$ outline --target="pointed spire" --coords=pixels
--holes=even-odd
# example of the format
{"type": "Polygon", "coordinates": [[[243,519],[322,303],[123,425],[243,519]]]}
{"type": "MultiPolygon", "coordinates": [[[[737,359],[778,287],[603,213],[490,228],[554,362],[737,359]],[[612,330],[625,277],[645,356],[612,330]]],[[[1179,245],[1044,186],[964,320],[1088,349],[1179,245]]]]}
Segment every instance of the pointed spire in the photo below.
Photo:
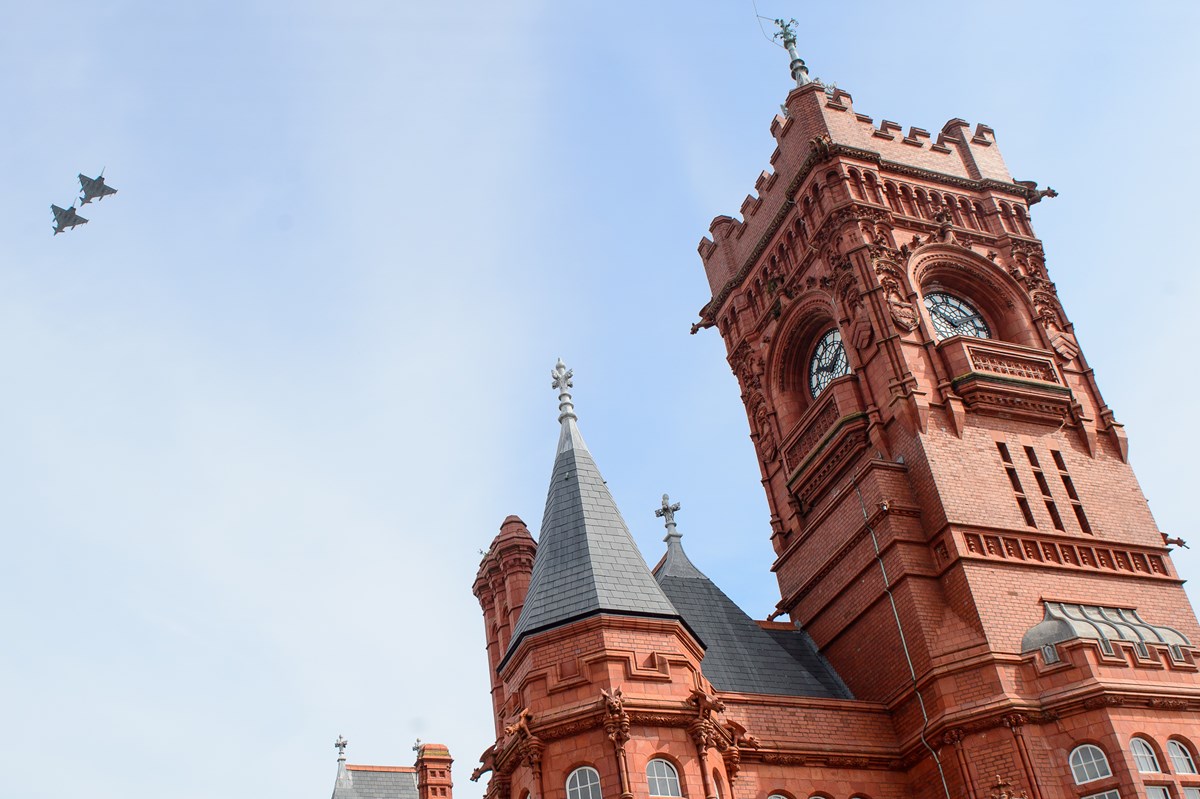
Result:
{"type": "Polygon", "coordinates": [[[668,494],[663,494],[661,508],[655,510],[656,517],[663,518],[667,533],[663,540],[667,545],[667,552],[662,563],[655,572],[656,579],[660,584],[665,577],[681,577],[707,579],[691,562],[684,551],[681,543],[682,535],[677,529],[675,521],[675,513],[681,509],[681,503],[670,504],[668,494]]]}
{"type": "Polygon", "coordinates": [[[798,87],[811,83],[805,63],[799,56],[796,45],[797,40],[795,30],[798,24],[794,18],[786,22],[782,19],[776,19],[775,24],[781,29],[774,37],[781,40],[790,57],[790,72],[798,87]]]}
{"type": "Polygon", "coordinates": [[[339,734],[335,746],[339,754],[337,761],[338,765],[337,775],[333,792],[332,799],[358,799],[358,795],[353,786],[353,780],[346,766],[345,750],[349,741],[339,734]]]}
{"type": "Polygon", "coordinates": [[[561,432],[528,592],[505,657],[506,661],[525,635],[600,613],[678,619],[678,614],[655,581],[639,551],[578,428],[571,393],[573,372],[559,360],[552,373],[552,387],[558,390],[561,432]]]}

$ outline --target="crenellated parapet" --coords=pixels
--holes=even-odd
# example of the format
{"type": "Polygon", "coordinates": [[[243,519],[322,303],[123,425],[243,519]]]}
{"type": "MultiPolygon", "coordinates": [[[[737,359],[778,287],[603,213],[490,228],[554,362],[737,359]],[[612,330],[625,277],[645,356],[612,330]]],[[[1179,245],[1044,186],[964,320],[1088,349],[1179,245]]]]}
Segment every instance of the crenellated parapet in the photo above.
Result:
{"type": "Polygon", "coordinates": [[[1013,182],[997,146],[993,129],[980,123],[973,129],[962,119],[949,120],[935,136],[916,126],[905,132],[900,124],[886,120],[878,122],[854,111],[849,93],[809,83],[788,95],[786,115],[776,116],[770,129],[778,144],[770,159],[771,170],[762,172],[755,184],[756,194],[747,196],[741,207],[741,221],[729,216],[716,216],[698,247],[714,298],[702,309],[697,328],[721,324],[742,289],[750,290],[756,271],[784,240],[798,240],[805,249],[793,259],[817,254],[814,239],[831,211],[852,198],[878,205],[894,214],[930,223],[943,208],[965,227],[987,235],[1033,237],[1028,224],[1028,206],[1046,195],[1033,182],[1013,182]]]}

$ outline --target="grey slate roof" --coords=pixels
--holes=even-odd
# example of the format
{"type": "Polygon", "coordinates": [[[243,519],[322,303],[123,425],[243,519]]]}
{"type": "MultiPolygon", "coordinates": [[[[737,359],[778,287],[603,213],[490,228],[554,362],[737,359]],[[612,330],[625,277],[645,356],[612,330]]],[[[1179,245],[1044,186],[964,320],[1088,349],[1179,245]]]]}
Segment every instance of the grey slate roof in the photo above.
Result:
{"type": "Polygon", "coordinates": [[[680,617],[649,571],[579,431],[573,414],[565,413],[528,592],[505,658],[514,651],[524,636],[597,613],[675,618],[680,617]]]}
{"type": "Polygon", "coordinates": [[[656,579],[685,622],[707,646],[700,670],[717,690],[767,694],[852,699],[848,689],[803,630],[767,630],[759,626],[710,580],[691,563],[680,544],[678,535],[669,535],[667,554],[655,573],[656,579]]]}
{"type": "Polygon", "coordinates": [[[339,761],[338,775],[331,799],[418,799],[417,776],[414,769],[409,768],[401,769],[395,768],[351,765],[347,767],[344,761],[339,761]]]}

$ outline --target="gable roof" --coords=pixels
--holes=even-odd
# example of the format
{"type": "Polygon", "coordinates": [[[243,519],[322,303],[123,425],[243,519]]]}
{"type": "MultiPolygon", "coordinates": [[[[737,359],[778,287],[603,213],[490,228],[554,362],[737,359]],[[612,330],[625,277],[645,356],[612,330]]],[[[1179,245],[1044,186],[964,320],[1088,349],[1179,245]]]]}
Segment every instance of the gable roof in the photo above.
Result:
{"type": "Polygon", "coordinates": [[[835,698],[852,698],[849,691],[806,634],[797,628],[764,629],[743,611],[692,563],[684,552],[678,534],[669,528],[667,553],[655,571],[655,578],[687,624],[707,645],[700,672],[719,690],[765,694],[835,698]]]}
{"type": "Polygon", "coordinates": [[[416,771],[413,767],[358,765],[347,765],[343,760],[339,760],[339,768],[332,799],[419,799],[416,771]]]}

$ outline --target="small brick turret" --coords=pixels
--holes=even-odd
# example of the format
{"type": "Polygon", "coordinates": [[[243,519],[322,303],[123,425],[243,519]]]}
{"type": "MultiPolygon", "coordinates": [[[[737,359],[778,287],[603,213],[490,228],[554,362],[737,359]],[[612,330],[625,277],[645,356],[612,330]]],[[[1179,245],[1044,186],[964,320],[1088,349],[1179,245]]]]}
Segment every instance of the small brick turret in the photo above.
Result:
{"type": "Polygon", "coordinates": [[[416,766],[419,799],[453,799],[453,784],[451,775],[452,759],[448,749],[444,744],[430,743],[419,744],[416,766]]]}
{"type": "MultiPolygon", "coordinates": [[[[500,716],[499,710],[506,700],[497,669],[510,643],[512,631],[522,610],[529,585],[537,546],[525,524],[518,516],[510,515],[505,519],[482,560],[473,587],[473,592],[481,604],[485,622],[491,691],[496,718],[500,716]]],[[[501,723],[497,719],[496,734],[501,732],[501,723]]]]}

